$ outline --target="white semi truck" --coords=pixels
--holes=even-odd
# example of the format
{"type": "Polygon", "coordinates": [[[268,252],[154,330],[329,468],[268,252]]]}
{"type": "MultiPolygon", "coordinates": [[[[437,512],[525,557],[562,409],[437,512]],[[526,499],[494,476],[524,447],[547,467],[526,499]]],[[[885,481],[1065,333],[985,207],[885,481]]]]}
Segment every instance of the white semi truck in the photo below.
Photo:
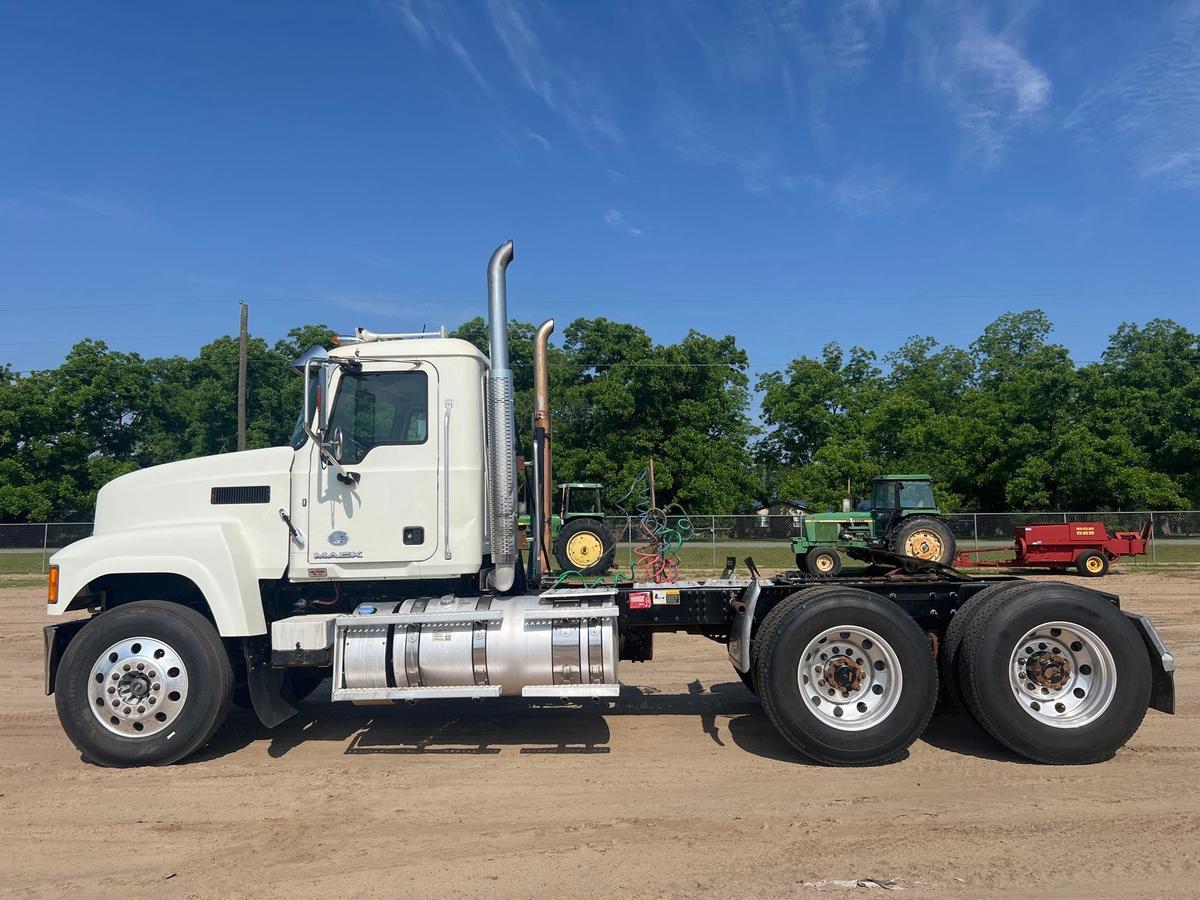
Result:
{"type": "Polygon", "coordinates": [[[1173,659],[1147,618],[1122,611],[1117,596],[1065,583],[970,577],[943,566],[871,551],[878,575],[823,577],[791,572],[764,579],[747,559],[748,576],[665,583],[612,580],[600,586],[556,588],[549,573],[551,457],[546,347],[552,319],[535,336],[536,411],[525,495],[532,521],[526,549],[517,532],[518,464],[508,352],[505,273],[514,251],[510,241],[495,250],[487,267],[490,357],[443,332],[415,335],[375,334],[362,329],[331,351],[314,350],[296,365],[306,384],[303,410],[292,445],[175,462],[124,475],[105,486],[98,495],[94,533],[51,559],[48,614],[88,611],[45,627],[46,686],[68,737],[87,758],[106,766],[167,765],[208,742],[235,701],[249,705],[269,728],[294,715],[296,703],[328,679],[331,700],[369,703],[446,698],[618,698],[620,662],[650,660],[656,631],[685,631],[725,643],[733,666],[786,741],[817,761],[838,766],[892,761],[922,734],[941,693],[958,700],[1000,743],[1045,763],[1086,763],[1108,758],[1137,730],[1148,707],[1174,712],[1173,659]]]}

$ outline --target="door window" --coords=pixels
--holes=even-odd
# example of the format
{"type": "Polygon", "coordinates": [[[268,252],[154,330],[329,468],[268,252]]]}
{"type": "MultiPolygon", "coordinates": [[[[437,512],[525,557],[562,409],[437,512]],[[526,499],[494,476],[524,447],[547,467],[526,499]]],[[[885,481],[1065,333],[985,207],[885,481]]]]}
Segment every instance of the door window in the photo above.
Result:
{"type": "Polygon", "coordinates": [[[340,429],[342,440],[341,463],[358,464],[374,446],[387,445],[422,444],[428,437],[428,379],[425,372],[360,372],[343,374],[329,423],[329,434],[335,434],[340,429]]]}

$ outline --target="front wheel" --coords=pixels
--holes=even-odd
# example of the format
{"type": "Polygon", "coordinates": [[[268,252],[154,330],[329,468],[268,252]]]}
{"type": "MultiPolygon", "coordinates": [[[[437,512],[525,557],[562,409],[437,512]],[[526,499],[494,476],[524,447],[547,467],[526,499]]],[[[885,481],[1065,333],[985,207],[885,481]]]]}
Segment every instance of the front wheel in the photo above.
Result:
{"type": "Polygon", "coordinates": [[[216,630],[209,621],[191,608],[159,601],[142,601],[126,604],[99,615],[80,630],[63,655],[56,678],[55,695],[58,717],[70,741],[89,759],[103,766],[120,767],[170,764],[203,747],[223,721],[228,710],[234,680],[231,664],[216,630]]]}
{"type": "Polygon", "coordinates": [[[913,619],[900,608],[865,591],[831,586],[801,591],[774,608],[762,624],[755,673],[759,696],[768,717],[786,740],[809,757],[828,765],[874,765],[896,759],[921,735],[931,716],[937,699],[937,673],[929,641],[913,619]]]}
{"type": "Polygon", "coordinates": [[[842,566],[840,555],[836,550],[828,547],[817,547],[808,551],[805,557],[805,568],[811,574],[821,577],[834,577],[840,573],[842,566]]]}

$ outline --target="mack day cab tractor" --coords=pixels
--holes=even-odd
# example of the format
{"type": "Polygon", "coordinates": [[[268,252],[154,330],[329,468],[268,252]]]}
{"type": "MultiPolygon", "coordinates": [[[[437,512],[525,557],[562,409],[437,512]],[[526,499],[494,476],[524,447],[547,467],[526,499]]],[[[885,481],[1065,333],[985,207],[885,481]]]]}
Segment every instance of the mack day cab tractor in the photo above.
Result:
{"type": "Polygon", "coordinates": [[[91,761],[108,766],[162,765],[188,756],[215,734],[237,692],[269,728],[295,714],[297,700],[327,678],[331,700],[369,703],[444,698],[618,698],[620,662],[650,660],[655,632],[689,632],[724,643],[733,665],[783,737],[806,755],[826,764],[873,764],[900,757],[929,722],[942,683],[994,737],[1022,755],[1048,763],[1083,763],[1106,759],[1136,731],[1148,707],[1174,711],[1173,659],[1146,618],[1121,610],[1117,597],[1069,584],[967,576],[933,562],[894,556],[887,575],[819,578],[798,572],[763,578],[748,559],[749,576],[668,583],[621,582],[543,589],[550,545],[551,442],[546,350],[553,321],[542,324],[535,339],[535,410],[528,496],[532,517],[529,552],[522,557],[516,544],[517,469],[504,276],[514,250],[510,241],[495,250],[488,265],[490,359],[464,341],[431,335],[380,335],[359,329],[356,340],[304,361],[305,405],[293,445],[176,462],[127,474],[107,484],[98,495],[94,534],[52,556],[48,613],[88,612],[45,627],[46,685],[68,737],[91,761]]]}

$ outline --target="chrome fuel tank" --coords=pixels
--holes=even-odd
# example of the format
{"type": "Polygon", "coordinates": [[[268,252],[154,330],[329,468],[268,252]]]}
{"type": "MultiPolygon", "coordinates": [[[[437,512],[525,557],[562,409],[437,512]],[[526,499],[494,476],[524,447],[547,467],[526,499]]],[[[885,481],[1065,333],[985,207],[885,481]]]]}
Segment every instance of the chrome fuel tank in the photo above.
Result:
{"type": "Polygon", "coordinates": [[[617,678],[617,609],[610,592],[600,591],[557,603],[534,596],[465,598],[451,596],[398,602],[361,604],[352,615],[337,618],[333,700],[421,699],[435,697],[551,696],[615,696],[619,689],[617,678]]]}

